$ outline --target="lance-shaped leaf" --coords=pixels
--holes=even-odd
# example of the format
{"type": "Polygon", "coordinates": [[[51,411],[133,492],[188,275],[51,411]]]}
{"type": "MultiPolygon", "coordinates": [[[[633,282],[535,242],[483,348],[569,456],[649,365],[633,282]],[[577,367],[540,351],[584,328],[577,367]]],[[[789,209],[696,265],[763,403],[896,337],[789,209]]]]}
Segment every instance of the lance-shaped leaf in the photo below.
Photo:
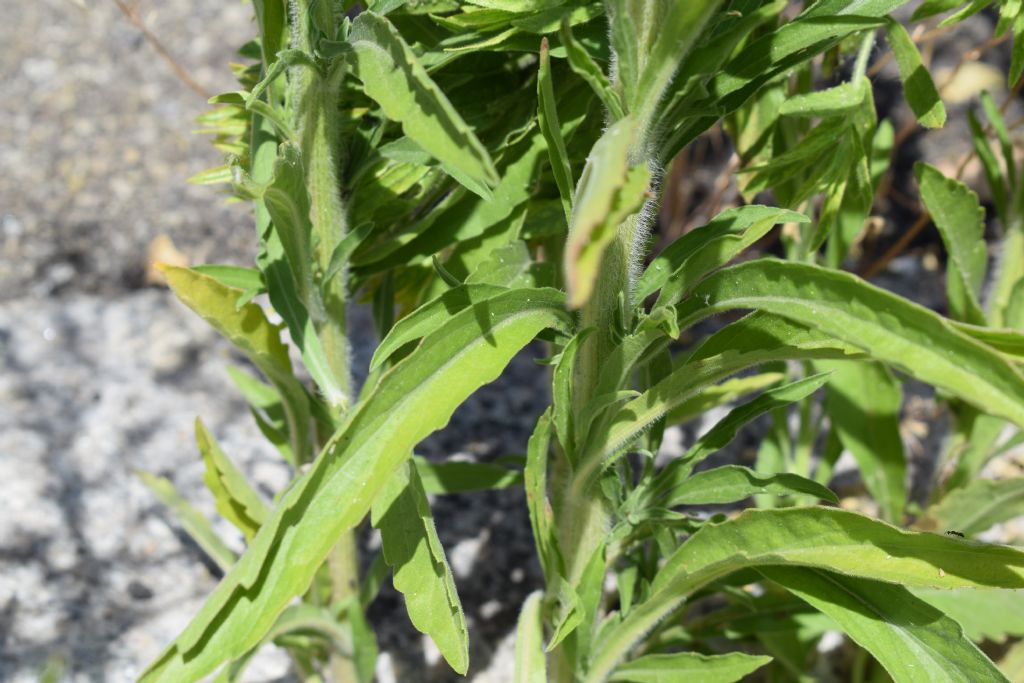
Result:
{"type": "Polygon", "coordinates": [[[637,141],[638,129],[635,121],[627,117],[612,125],[595,144],[589,156],[576,190],[570,232],[566,248],[564,265],[571,307],[578,308],[588,301],[594,288],[603,254],[618,234],[620,226],[630,215],[636,213],[644,203],[650,179],[650,172],[646,165],[630,166],[630,156],[637,141]]]}
{"type": "Polygon", "coordinates": [[[817,367],[833,371],[826,389],[826,406],[832,425],[842,444],[855,458],[865,485],[880,507],[886,520],[900,522],[906,500],[906,463],[899,428],[899,420],[902,398],[900,385],[885,366],[874,363],[821,362],[817,367]]]}
{"type": "Polygon", "coordinates": [[[394,568],[393,582],[395,588],[405,596],[406,608],[413,625],[420,631],[430,636],[451,667],[459,673],[465,674],[469,661],[466,623],[451,571],[436,531],[426,495],[415,468],[406,462],[389,479],[373,503],[372,524],[380,530],[383,550],[387,563],[394,568]]]}
{"type": "Polygon", "coordinates": [[[169,285],[178,297],[243,352],[275,386],[282,396],[292,451],[300,459],[309,447],[309,411],[308,400],[302,386],[294,376],[286,347],[281,341],[279,329],[269,323],[262,309],[255,304],[249,303],[239,308],[235,305],[242,291],[227,287],[215,279],[186,268],[165,266],[163,270],[169,285]]]}
{"type": "Polygon", "coordinates": [[[928,509],[926,516],[919,522],[919,526],[936,530],[955,530],[969,536],[981,533],[998,523],[1024,515],[1024,478],[1017,477],[1001,480],[975,479],[962,488],[958,488],[942,499],[939,504],[928,509]]]}
{"type": "Polygon", "coordinates": [[[609,681],[636,683],[668,683],[688,681],[701,681],[701,683],[733,683],[742,679],[772,661],[772,657],[747,655],[739,652],[722,655],[707,655],[691,652],[669,654],[649,654],[619,666],[610,676],[609,681]]]}
{"type": "Polygon", "coordinates": [[[498,176],[488,152],[429,75],[394,26],[386,18],[364,11],[354,20],[349,36],[349,43],[354,53],[353,70],[363,83],[364,92],[380,105],[388,118],[401,123],[404,132],[428,153],[435,157],[452,177],[486,200],[490,197],[490,189],[497,185],[498,176]]]}
{"type": "Polygon", "coordinates": [[[543,592],[535,591],[528,596],[521,609],[516,630],[515,650],[514,683],[546,683],[546,655],[544,649],[543,592]]]}
{"type": "Polygon", "coordinates": [[[971,542],[939,535],[908,532],[859,514],[833,508],[789,508],[773,510],[746,510],[733,520],[707,523],[669,557],[654,579],[649,596],[594,645],[596,655],[585,681],[602,681],[634,644],[697,589],[742,568],[780,565],[808,567],[912,587],[961,588],[969,587],[1024,588],[1024,553],[1014,548],[971,542]]]}
{"type": "Polygon", "coordinates": [[[979,301],[987,266],[986,244],[983,238],[984,228],[984,210],[980,205],[977,195],[962,183],[944,176],[938,169],[919,161],[915,166],[915,174],[919,182],[922,199],[942,237],[949,259],[947,270],[947,293],[952,317],[977,325],[985,325],[985,319],[979,301]]]}
{"type": "Polygon", "coordinates": [[[847,82],[828,89],[795,95],[786,99],[779,108],[779,114],[784,115],[804,117],[823,117],[843,115],[849,115],[860,107],[866,96],[866,80],[858,84],[847,82]]]}
{"type": "Polygon", "coordinates": [[[826,487],[816,482],[792,473],[781,473],[763,476],[745,467],[734,465],[726,465],[692,475],[667,493],[664,503],[667,507],[686,505],[726,504],[741,501],[751,496],[764,494],[778,496],[806,494],[838,504],[835,494],[826,487]]]}
{"type": "Polygon", "coordinates": [[[571,222],[573,199],[573,180],[572,171],[562,133],[557,110],[557,105],[551,73],[548,40],[543,37],[540,48],[538,82],[538,107],[537,118],[539,127],[546,142],[551,169],[558,189],[567,225],[571,222]]]}
{"type": "Polygon", "coordinates": [[[449,290],[433,300],[424,304],[395,324],[377,347],[370,364],[370,371],[374,370],[404,345],[428,335],[443,325],[452,316],[460,311],[489,299],[506,290],[507,288],[484,284],[462,285],[449,290]]]}
{"type": "Polygon", "coordinates": [[[681,486],[697,464],[716,451],[723,448],[734,439],[740,428],[762,414],[788,405],[793,402],[802,400],[820,388],[828,379],[828,374],[821,374],[801,379],[766,391],[751,401],[735,408],[705,434],[683,455],[669,464],[657,478],[654,485],[655,491],[663,491],[681,486]]]}
{"type": "Polygon", "coordinates": [[[638,302],[661,289],[657,306],[675,304],[702,277],[716,268],[723,266],[739,253],[762,237],[776,224],[789,222],[806,223],[810,220],[805,215],[784,209],[758,205],[750,205],[725,210],[707,224],[687,233],[665,248],[651,263],[637,284],[635,298],[638,302]]]}
{"type": "Polygon", "coordinates": [[[771,315],[753,314],[725,328],[709,338],[683,363],[668,376],[636,398],[622,406],[607,423],[606,430],[589,441],[594,448],[583,456],[574,483],[584,489],[590,485],[595,474],[612,462],[652,424],[664,415],[693,404],[694,397],[704,388],[750,367],[779,360],[861,358],[858,349],[802,325],[771,315]]]}
{"type": "Polygon", "coordinates": [[[886,24],[889,43],[896,60],[906,99],[920,124],[927,128],[938,128],[944,125],[946,118],[946,111],[933,81],[921,58],[916,46],[907,31],[899,22],[889,19],[886,24]]]}
{"type": "Polygon", "coordinates": [[[221,449],[219,445],[198,417],[195,423],[196,441],[205,465],[204,481],[215,498],[218,512],[243,532],[247,540],[251,540],[269,514],[267,506],[221,449]]]}
{"type": "Polygon", "coordinates": [[[1005,417],[1024,427],[1024,376],[996,351],[959,332],[947,320],[927,309],[867,283],[852,275],[815,266],[765,259],[720,270],[698,285],[689,298],[677,307],[682,327],[720,311],[739,308],[759,309],[783,316],[862,349],[873,358],[892,365],[920,380],[945,389],[987,412],[1005,417]]]}
{"type": "Polygon", "coordinates": [[[763,568],[761,572],[836,621],[845,633],[871,653],[896,681],[912,683],[994,681],[1005,680],[991,661],[964,634],[959,624],[900,585],[895,585],[808,568],[779,566],[763,568]]]}
{"type": "Polygon", "coordinates": [[[657,3],[643,3],[644,10],[649,13],[652,8],[664,8],[661,16],[641,16],[641,22],[657,21],[657,28],[644,26],[644,33],[654,37],[648,53],[643,55],[642,66],[633,99],[627,102],[627,109],[635,114],[645,127],[651,122],[654,111],[683,61],[701,37],[708,23],[722,4],[722,0],[689,0],[685,2],[657,3]]]}
{"type": "Polygon", "coordinates": [[[728,404],[746,395],[760,391],[778,383],[786,378],[783,372],[765,372],[731,379],[714,386],[706,387],[697,395],[685,401],[666,414],[666,424],[678,424],[703,414],[714,408],[728,404]]]}
{"type": "Polygon", "coordinates": [[[316,571],[342,532],[354,527],[369,510],[373,499],[421,439],[447,423],[456,407],[481,385],[495,379],[514,354],[546,327],[567,327],[563,295],[553,290],[517,290],[461,312],[425,340],[416,351],[389,371],[328,443],[311,469],[289,490],[253,540],[245,554],[222,581],[184,632],[144,673],[142,681],[195,681],[225,661],[239,656],[257,643],[292,599],[306,591],[316,571]]]}
{"type": "Polygon", "coordinates": [[[613,88],[603,71],[596,63],[583,46],[574,39],[567,17],[562,23],[560,32],[563,44],[566,50],[570,67],[578,75],[590,86],[602,102],[614,120],[622,119],[625,114],[618,94],[613,88]]]}

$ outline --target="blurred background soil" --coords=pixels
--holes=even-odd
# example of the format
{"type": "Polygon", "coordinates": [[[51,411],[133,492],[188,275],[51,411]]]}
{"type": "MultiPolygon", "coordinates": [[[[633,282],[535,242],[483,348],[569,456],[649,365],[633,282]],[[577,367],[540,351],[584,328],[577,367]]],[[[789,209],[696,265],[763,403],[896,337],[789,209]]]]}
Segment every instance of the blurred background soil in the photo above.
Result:
{"type": "MultiPolygon", "coordinates": [[[[243,362],[212,330],[145,277],[154,248],[164,260],[250,264],[256,252],[248,207],[226,204],[215,189],[188,185],[185,178],[223,161],[203,137],[192,134],[194,117],[208,108],[203,97],[182,81],[111,0],[0,0],[0,278],[0,598],[0,681],[34,681],[47,665],[60,666],[73,681],[129,681],[177,634],[216,583],[219,572],[133,474],[136,469],[166,475],[204,514],[215,517],[192,436],[193,417],[200,415],[231,457],[269,498],[290,476],[276,453],[263,441],[224,369],[243,362]]],[[[495,492],[436,500],[437,527],[450,557],[471,630],[473,681],[507,681],[512,653],[511,629],[521,600],[540,583],[523,502],[518,492],[495,492]]],[[[949,76],[950,123],[944,131],[906,135],[881,222],[862,255],[868,266],[917,216],[909,164],[923,157],[952,173],[969,146],[962,110],[987,86],[1001,102],[1008,43],[994,47],[957,69],[959,57],[991,36],[992,18],[982,14],[939,41],[933,55],[940,85],[949,76]]],[[[544,371],[526,353],[517,358],[501,381],[484,389],[459,410],[451,426],[418,449],[424,456],[487,460],[524,449],[535,418],[547,401],[544,371]]],[[[236,88],[226,64],[253,32],[248,5],[237,0],[143,2],[138,16],[200,88],[211,94],[236,88]]],[[[727,174],[732,154],[727,142],[710,139],[694,146],[672,177],[664,223],[670,234],[697,225],[738,198],[727,174]]],[[[454,680],[430,643],[410,627],[399,596],[386,589],[370,613],[381,643],[380,679],[414,682],[454,680]]],[[[878,282],[940,311],[944,305],[939,242],[929,229],[881,273],[878,282]]],[[[908,119],[891,64],[879,76],[879,108],[902,126],[908,119]]],[[[252,666],[250,680],[289,680],[285,657],[271,649],[252,666]]],[[[908,433],[926,473],[942,433],[927,427],[908,433]]],[[[357,362],[367,363],[374,342],[367,315],[356,311],[357,362]]],[[[704,425],[669,430],[663,455],[678,454],[704,425]]],[[[929,391],[921,390],[909,401],[915,422],[935,421],[929,391]]],[[[741,459],[756,445],[756,431],[735,447],[741,459]]],[[[216,527],[241,550],[241,539],[225,523],[216,527]]],[[[979,190],[977,168],[964,174],[979,190]]]]}

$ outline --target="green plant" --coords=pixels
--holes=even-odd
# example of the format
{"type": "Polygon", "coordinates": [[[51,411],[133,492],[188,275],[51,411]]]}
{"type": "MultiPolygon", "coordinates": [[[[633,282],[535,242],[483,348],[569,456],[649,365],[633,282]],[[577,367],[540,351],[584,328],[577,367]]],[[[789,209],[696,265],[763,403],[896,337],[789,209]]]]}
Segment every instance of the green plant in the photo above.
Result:
{"type": "MultiPolygon", "coordinates": [[[[868,67],[877,32],[886,30],[912,110],[924,126],[942,126],[946,111],[911,38],[889,15],[906,0],[819,0],[793,15],[783,0],[609,0],[605,4],[544,0],[376,1],[359,14],[339,1],[254,1],[261,36],[241,51],[255,63],[237,69],[244,90],[213,98],[220,106],[204,119],[232,160],[198,179],[230,181],[236,196],[253,200],[261,252],[254,269],[219,266],[165,270],[174,292],[246,353],[270,384],[239,374],[235,378],[263,431],[301,474],[271,507],[259,499],[200,424],[197,435],[219,511],[245,533],[249,548],[236,560],[164,484],[155,484],[228,573],[188,628],[143,675],[143,680],[192,681],[219,669],[230,681],[258,646],[272,639],[288,648],[303,676],[368,681],[377,649],[363,613],[390,566],[414,626],[431,636],[454,671],[468,670],[468,636],[458,596],[430,515],[426,493],[507,485],[521,474],[501,467],[432,465],[411,457],[419,440],[445,425],[455,408],[535,337],[551,346],[552,404],[538,420],[521,473],[546,586],[523,605],[517,639],[517,681],[736,680],[764,666],[770,676],[801,678],[814,643],[826,629],[841,629],[898,680],[1001,680],[1002,674],[925,589],[1024,587],[1024,552],[959,537],[902,530],[864,515],[809,503],[837,500],[827,487],[829,467],[843,445],[855,454],[886,519],[900,523],[906,499],[896,423],[900,392],[891,369],[936,387],[959,406],[966,443],[981,445],[973,423],[1024,425],[1021,317],[1020,190],[999,121],[988,115],[1004,150],[1005,174],[974,127],[986,169],[1005,190],[999,208],[1010,251],[999,270],[996,302],[983,311],[978,298],[984,271],[976,201],[926,166],[920,170],[922,192],[950,250],[949,319],[838,269],[870,211],[892,147],[892,128],[876,120],[868,67]],[[744,192],[771,190],[779,207],[752,204],[728,210],[653,255],[648,254],[663,169],[692,141],[723,119],[742,158],[744,192]],[[344,311],[359,293],[373,303],[380,341],[361,391],[352,382],[344,311]],[[653,461],[666,427],[754,393],[678,458],[659,469],[653,461]],[[755,416],[777,416],[754,470],[733,464],[695,471],[755,416]],[[383,551],[366,577],[357,576],[353,531],[367,516],[382,535],[383,551]],[[316,387],[312,392],[295,375],[280,333],[252,298],[264,292],[283,321],[316,387]],[[817,428],[809,397],[824,386],[832,429],[816,473],[811,472],[817,428]],[[782,223],[787,261],[763,257],[729,264],[782,223]],[[755,495],[762,508],[706,517],[678,507],[740,503],[755,495]],[[736,309],[753,311],[704,337],[695,324],[736,309]],[[783,422],[789,405],[800,405],[801,430],[792,444],[783,422]],[[685,333],[700,340],[683,352],[670,349],[685,333]],[[841,80],[828,90],[813,88],[822,76],[841,80]]],[[[1004,12],[1020,36],[1021,3],[1004,2],[1004,12]]]]}

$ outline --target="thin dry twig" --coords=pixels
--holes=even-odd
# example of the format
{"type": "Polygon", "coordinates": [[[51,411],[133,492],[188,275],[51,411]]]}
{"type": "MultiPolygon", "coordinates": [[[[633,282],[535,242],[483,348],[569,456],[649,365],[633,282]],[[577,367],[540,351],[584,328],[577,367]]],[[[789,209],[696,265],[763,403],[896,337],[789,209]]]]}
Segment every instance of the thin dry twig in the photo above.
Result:
{"type": "Polygon", "coordinates": [[[179,80],[204,99],[209,99],[210,93],[198,83],[174,57],[157,37],[145,24],[141,17],[138,0],[133,0],[130,5],[123,0],[112,0],[128,21],[139,31],[150,45],[170,67],[179,80]]]}

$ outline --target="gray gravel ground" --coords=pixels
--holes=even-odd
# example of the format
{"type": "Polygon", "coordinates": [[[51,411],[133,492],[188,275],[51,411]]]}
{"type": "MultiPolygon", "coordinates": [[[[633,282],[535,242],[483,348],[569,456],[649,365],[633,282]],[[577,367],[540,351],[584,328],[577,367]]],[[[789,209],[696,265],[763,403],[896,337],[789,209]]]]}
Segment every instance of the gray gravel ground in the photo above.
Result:
{"type": "MultiPolygon", "coordinates": [[[[0,83],[0,317],[0,480],[5,497],[0,505],[0,681],[34,681],[47,661],[63,660],[69,681],[130,681],[188,620],[217,581],[217,571],[132,473],[139,469],[168,476],[201,511],[214,518],[192,437],[192,420],[199,414],[232,457],[269,498],[288,480],[288,472],[257,431],[225,373],[227,365],[245,363],[214,333],[162,289],[142,287],[146,248],[157,235],[168,235],[193,262],[250,262],[255,251],[247,209],[226,204],[211,189],[186,185],[183,179],[221,161],[204,139],[191,134],[192,119],[207,108],[203,99],[181,84],[109,0],[40,0],[33,2],[0,1],[0,83]]],[[[540,583],[521,493],[498,492],[435,500],[438,531],[449,554],[470,625],[474,681],[491,683],[509,680],[514,614],[525,595],[540,583]]],[[[515,359],[504,381],[485,388],[457,412],[450,427],[421,445],[424,456],[487,459],[522,450],[544,398],[544,373],[526,353],[515,359]]],[[[224,65],[251,32],[249,7],[242,2],[142,1],[144,20],[203,86],[213,93],[235,87],[224,65]]],[[[454,680],[431,645],[409,626],[400,597],[386,588],[370,613],[381,642],[380,679],[414,683],[454,680]]],[[[885,286],[912,287],[930,305],[942,305],[938,275],[921,273],[912,260],[891,270],[885,286]]],[[[251,681],[288,680],[282,653],[270,651],[251,668],[251,681]]],[[[364,364],[372,344],[366,315],[358,313],[356,350],[364,364]]],[[[666,447],[678,451],[694,437],[693,428],[670,431],[666,447]]],[[[222,523],[216,527],[240,549],[241,539],[222,523]]]]}

